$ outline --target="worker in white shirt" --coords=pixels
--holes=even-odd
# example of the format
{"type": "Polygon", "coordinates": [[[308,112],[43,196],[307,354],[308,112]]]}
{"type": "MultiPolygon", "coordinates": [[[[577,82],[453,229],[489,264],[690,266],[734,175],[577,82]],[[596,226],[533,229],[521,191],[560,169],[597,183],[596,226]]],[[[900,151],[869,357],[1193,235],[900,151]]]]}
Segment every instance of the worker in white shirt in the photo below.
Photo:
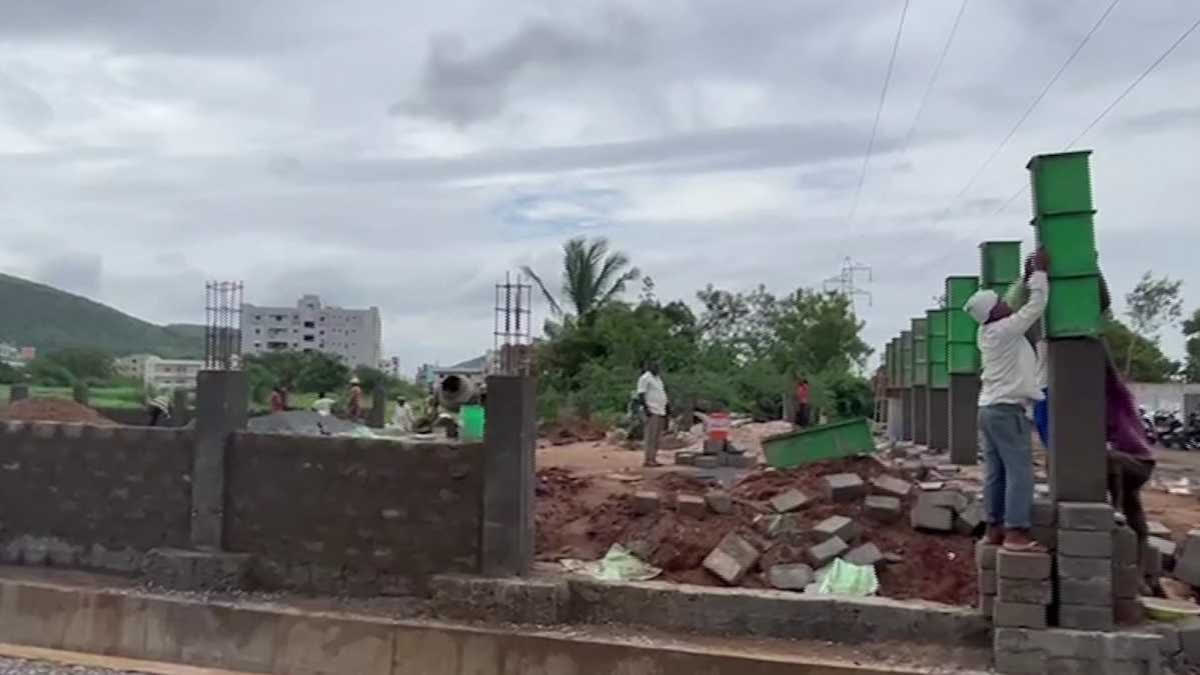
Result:
{"type": "Polygon", "coordinates": [[[1046,271],[1050,260],[1043,249],[1032,256],[1025,278],[1029,299],[1016,313],[993,290],[980,290],[969,299],[963,309],[980,324],[977,339],[982,365],[978,420],[984,442],[985,470],[984,499],[987,523],[987,542],[1014,551],[1045,551],[1030,535],[1034,487],[1030,414],[1033,404],[1044,397],[1038,382],[1038,357],[1024,334],[1042,315],[1048,301],[1049,287],[1046,271]]]}
{"type": "Polygon", "coordinates": [[[396,406],[390,426],[404,432],[412,432],[414,421],[413,414],[404,397],[397,397],[396,402],[396,406]]]}
{"type": "Polygon", "coordinates": [[[661,466],[656,459],[661,435],[666,425],[666,418],[669,413],[669,402],[664,385],[659,375],[659,363],[655,360],[647,360],[645,370],[638,380],[636,390],[639,404],[645,409],[646,417],[644,436],[644,466],[649,467],[661,466]]]}
{"type": "Polygon", "coordinates": [[[311,408],[312,410],[322,416],[329,416],[335,403],[334,399],[328,397],[326,393],[322,391],[319,392],[316,400],[312,403],[311,408]]]}

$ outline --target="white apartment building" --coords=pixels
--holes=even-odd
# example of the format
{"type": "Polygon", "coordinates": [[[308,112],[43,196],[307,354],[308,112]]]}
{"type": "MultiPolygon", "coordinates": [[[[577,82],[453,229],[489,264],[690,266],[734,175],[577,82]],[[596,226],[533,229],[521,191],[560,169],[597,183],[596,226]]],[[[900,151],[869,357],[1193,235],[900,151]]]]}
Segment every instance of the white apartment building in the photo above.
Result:
{"type": "Polygon", "coordinates": [[[157,393],[162,394],[178,389],[192,390],[196,388],[197,375],[204,367],[204,362],[200,360],[172,359],[164,359],[151,354],[135,354],[115,359],[114,370],[118,375],[138,378],[148,387],[152,388],[157,393]]]}
{"type": "Polygon", "coordinates": [[[363,365],[376,368],[381,360],[382,346],[382,327],[378,308],[360,309],[349,309],[333,306],[323,306],[318,295],[304,295],[294,307],[274,307],[242,304],[242,354],[253,355],[276,351],[318,351],[338,357],[350,367],[363,365]]]}

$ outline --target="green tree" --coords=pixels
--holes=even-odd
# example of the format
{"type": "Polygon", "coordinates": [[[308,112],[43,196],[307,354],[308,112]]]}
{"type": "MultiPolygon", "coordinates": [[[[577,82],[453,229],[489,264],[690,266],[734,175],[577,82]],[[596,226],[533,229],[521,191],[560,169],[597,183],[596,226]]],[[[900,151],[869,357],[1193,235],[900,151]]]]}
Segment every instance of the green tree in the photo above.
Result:
{"type": "Polygon", "coordinates": [[[1126,367],[1126,377],[1136,382],[1166,382],[1179,371],[1179,364],[1166,357],[1155,342],[1133,332],[1123,323],[1115,319],[1105,319],[1102,331],[1102,335],[1111,354],[1133,354],[1126,367]]]}
{"type": "Polygon", "coordinates": [[[15,368],[5,363],[0,363],[0,384],[14,384],[22,382],[24,378],[20,369],[15,368]]]}
{"type": "Polygon", "coordinates": [[[303,366],[296,378],[295,386],[300,391],[316,393],[321,392],[334,392],[346,385],[350,377],[350,369],[340,360],[333,356],[321,353],[309,353],[304,360],[303,366]]]}
{"type": "MultiPolygon", "coordinates": [[[[627,283],[639,277],[640,273],[636,267],[631,268],[629,258],[622,252],[609,252],[609,241],[604,238],[597,238],[590,241],[583,237],[569,239],[563,246],[563,284],[561,292],[565,302],[569,302],[576,316],[585,321],[598,309],[623,292],[627,283]]],[[[521,269],[536,283],[555,315],[562,317],[566,313],[561,304],[550,291],[539,275],[527,265],[521,269]]]]}
{"type": "Polygon", "coordinates": [[[31,383],[36,385],[58,387],[69,387],[74,385],[75,378],[71,371],[61,364],[46,357],[37,357],[26,366],[26,372],[31,383]]]}
{"type": "Polygon", "coordinates": [[[103,350],[83,347],[70,347],[51,352],[45,356],[48,360],[60,365],[72,374],[73,378],[80,381],[103,382],[110,380],[114,374],[114,360],[111,354],[103,350]]]}
{"type": "Polygon", "coordinates": [[[1190,317],[1183,322],[1182,329],[1186,339],[1186,368],[1184,373],[1188,382],[1200,382],[1200,309],[1196,309],[1190,317]]]}
{"type": "MultiPolygon", "coordinates": [[[[1132,291],[1126,295],[1127,308],[1126,315],[1129,319],[1133,332],[1157,345],[1159,331],[1166,325],[1178,320],[1182,315],[1182,303],[1180,296],[1182,281],[1173,281],[1166,277],[1154,279],[1151,272],[1147,271],[1132,291]]],[[[1130,377],[1134,354],[1140,344],[1136,341],[1130,341],[1126,349],[1125,376],[1130,377]]]]}

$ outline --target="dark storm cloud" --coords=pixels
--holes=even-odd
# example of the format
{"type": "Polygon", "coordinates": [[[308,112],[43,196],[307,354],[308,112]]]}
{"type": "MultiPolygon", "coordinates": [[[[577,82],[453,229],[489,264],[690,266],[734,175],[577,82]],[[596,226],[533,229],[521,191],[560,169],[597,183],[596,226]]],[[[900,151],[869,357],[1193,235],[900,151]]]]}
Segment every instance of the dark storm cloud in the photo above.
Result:
{"type": "Polygon", "coordinates": [[[470,52],[465,38],[457,35],[440,35],[432,40],[423,70],[421,89],[416,99],[395,103],[390,110],[394,114],[409,113],[447,120],[461,126],[496,116],[504,109],[510,84],[524,73],[578,76],[580,70],[607,66],[629,68],[643,57],[648,37],[646,28],[635,16],[609,11],[588,31],[538,20],[525,24],[511,36],[497,44],[470,52]]]}

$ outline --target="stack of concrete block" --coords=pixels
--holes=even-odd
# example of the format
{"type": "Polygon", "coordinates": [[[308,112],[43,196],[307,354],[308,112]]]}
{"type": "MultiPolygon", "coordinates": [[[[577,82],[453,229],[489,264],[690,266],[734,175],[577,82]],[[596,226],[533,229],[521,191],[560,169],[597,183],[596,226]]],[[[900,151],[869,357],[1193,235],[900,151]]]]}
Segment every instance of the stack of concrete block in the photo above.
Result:
{"type": "Polygon", "coordinates": [[[1044,498],[1036,498],[1033,504],[1032,513],[1032,537],[1052,552],[1057,548],[1057,531],[1056,527],[1057,517],[1057,508],[1051,500],[1044,498]]]}
{"type": "Polygon", "coordinates": [[[1176,557],[1174,572],[1175,578],[1193,586],[1200,587],[1200,529],[1190,531],[1176,557]]]}
{"type": "Polygon", "coordinates": [[[1135,673],[1141,675],[1159,675],[1162,671],[1162,637],[1152,633],[1110,633],[1059,629],[1035,630],[1016,628],[997,628],[994,633],[994,659],[996,672],[1008,675],[1042,675],[1048,673],[1099,675],[1122,675],[1135,673]]]}
{"type": "Polygon", "coordinates": [[[754,457],[745,453],[743,449],[738,448],[725,440],[706,439],[703,446],[702,453],[693,459],[693,463],[700,468],[715,468],[719,466],[724,466],[736,468],[751,468],[757,463],[754,457]]]}
{"type": "Polygon", "coordinates": [[[1060,502],[1058,506],[1057,553],[1057,575],[1058,625],[1063,628],[1086,630],[1112,630],[1114,623],[1113,565],[1114,551],[1114,520],[1111,507],[1106,503],[1080,502],[1060,502]]]}
{"type": "Polygon", "coordinates": [[[989,544],[981,539],[976,544],[975,552],[977,577],[979,588],[979,600],[978,605],[982,614],[990,620],[993,616],[997,590],[996,569],[998,546],[989,544]]]}
{"type": "Polygon", "coordinates": [[[998,628],[1019,628],[1042,629],[1047,627],[1048,612],[1053,600],[1052,566],[1050,554],[1030,552],[1017,552],[1000,548],[996,553],[996,597],[993,614],[993,623],[998,628]]]}
{"type": "Polygon", "coordinates": [[[923,491],[918,494],[917,501],[910,513],[911,526],[916,529],[939,532],[952,532],[963,517],[969,520],[968,530],[973,531],[983,524],[983,513],[981,509],[974,508],[971,500],[957,490],[923,491]]]}
{"type": "Polygon", "coordinates": [[[1143,612],[1138,597],[1142,581],[1142,571],[1139,565],[1139,544],[1136,534],[1131,528],[1123,525],[1114,528],[1113,534],[1112,578],[1114,613],[1116,621],[1121,624],[1135,624],[1141,621],[1143,612]]]}

